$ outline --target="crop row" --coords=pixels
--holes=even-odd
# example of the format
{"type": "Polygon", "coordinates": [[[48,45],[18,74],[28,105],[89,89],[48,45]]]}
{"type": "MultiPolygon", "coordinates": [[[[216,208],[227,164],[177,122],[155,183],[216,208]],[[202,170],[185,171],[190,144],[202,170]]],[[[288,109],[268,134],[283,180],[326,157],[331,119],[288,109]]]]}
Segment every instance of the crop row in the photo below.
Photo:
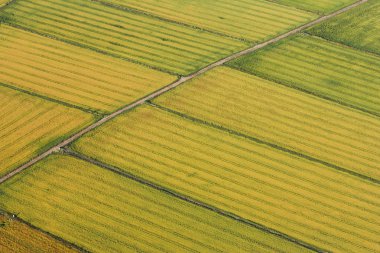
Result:
{"type": "Polygon", "coordinates": [[[285,240],[196,206],[168,195],[162,192],[86,162],[71,157],[54,155],[49,157],[22,174],[4,183],[1,187],[0,201],[4,203],[4,207],[13,212],[20,212],[20,217],[43,229],[94,252],[231,252],[235,251],[244,252],[308,252],[300,247],[285,240]]]}
{"type": "Polygon", "coordinates": [[[191,26],[194,25],[201,28],[247,40],[254,41],[262,41],[291,29],[316,17],[316,15],[262,0],[255,0],[233,1],[226,0],[212,1],[197,0],[193,1],[171,0],[163,0],[159,1],[151,0],[140,1],[132,0],[103,0],[106,2],[136,9],[167,19],[186,24],[191,26]]]}
{"type": "Polygon", "coordinates": [[[342,8],[346,6],[355,2],[355,0],[333,0],[335,1],[327,0],[321,0],[317,1],[313,0],[273,0],[274,2],[290,6],[295,7],[299,9],[305,10],[317,13],[328,13],[342,8]]]}
{"type": "Polygon", "coordinates": [[[95,159],[114,166],[180,193],[261,224],[330,251],[359,252],[375,250],[378,233],[379,203],[378,186],[355,177],[266,146],[210,127],[200,125],[176,115],[148,106],[144,106],[117,118],[75,143],[74,149],[95,159]]]}
{"type": "Polygon", "coordinates": [[[26,0],[15,2],[3,11],[13,16],[9,22],[40,32],[52,35],[64,40],[119,57],[131,59],[157,68],[180,74],[188,74],[219,59],[232,53],[246,48],[247,44],[239,41],[159,20],[145,15],[141,15],[119,9],[109,7],[93,1],[81,0],[77,1],[73,0],[41,0],[37,1],[26,0]]]}
{"type": "Polygon", "coordinates": [[[109,112],[135,100],[175,80],[175,77],[131,63],[106,56],[84,49],[63,43],[24,31],[3,25],[0,30],[1,41],[0,46],[0,82],[8,84],[86,108],[109,112]]]}
{"type": "Polygon", "coordinates": [[[281,83],[308,91],[317,95],[374,113],[379,114],[380,108],[380,102],[379,98],[380,90],[380,57],[373,56],[360,51],[340,46],[317,37],[303,35],[299,35],[283,41],[272,46],[238,59],[229,65],[242,70],[281,83]]]}
{"type": "Polygon", "coordinates": [[[0,127],[0,174],[4,174],[25,162],[58,140],[89,123],[94,119],[91,115],[75,109],[70,108],[38,98],[0,86],[0,116],[1,120],[0,127]]]}
{"type": "Polygon", "coordinates": [[[62,243],[43,233],[13,218],[6,215],[0,213],[0,251],[4,253],[8,252],[27,253],[47,253],[51,252],[70,253],[79,252],[72,248],[66,246],[62,243]]]}
{"type": "Polygon", "coordinates": [[[380,22],[378,21],[380,14],[380,2],[377,0],[369,0],[368,2],[348,12],[338,16],[330,20],[312,28],[308,32],[315,35],[350,46],[379,55],[380,53],[380,22]]]}

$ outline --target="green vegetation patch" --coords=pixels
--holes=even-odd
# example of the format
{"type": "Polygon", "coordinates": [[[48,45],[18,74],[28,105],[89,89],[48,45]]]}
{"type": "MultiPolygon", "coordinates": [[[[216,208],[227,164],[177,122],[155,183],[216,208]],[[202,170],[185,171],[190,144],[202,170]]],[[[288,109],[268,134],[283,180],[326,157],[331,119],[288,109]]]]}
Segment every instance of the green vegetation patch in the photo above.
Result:
{"type": "Polygon", "coordinates": [[[228,65],[243,71],[296,88],[298,88],[322,97],[378,115],[380,115],[380,58],[357,50],[335,44],[320,38],[306,35],[297,35],[297,36],[287,39],[261,50],[235,60],[228,65]]]}
{"type": "Polygon", "coordinates": [[[331,19],[319,25],[312,28],[307,32],[324,38],[333,41],[341,43],[366,51],[380,55],[380,24],[379,20],[380,14],[380,1],[376,0],[369,0],[368,2],[345,13],[331,19]]]}
{"type": "Polygon", "coordinates": [[[292,6],[297,8],[300,9],[313,12],[320,14],[326,14],[345,7],[357,1],[355,0],[333,0],[335,1],[327,0],[318,1],[312,0],[270,0],[276,3],[283,4],[288,6],[292,6]]]}

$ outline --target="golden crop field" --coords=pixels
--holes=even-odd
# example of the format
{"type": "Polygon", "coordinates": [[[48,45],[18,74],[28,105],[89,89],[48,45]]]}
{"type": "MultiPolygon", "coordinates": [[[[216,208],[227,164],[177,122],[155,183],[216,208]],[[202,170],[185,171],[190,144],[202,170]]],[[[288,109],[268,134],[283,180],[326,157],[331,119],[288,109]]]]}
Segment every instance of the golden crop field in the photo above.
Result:
{"type": "Polygon", "coordinates": [[[0,253],[60,252],[107,253],[213,253],[380,253],[380,31],[379,26],[380,0],[237,0],[0,0],[0,253]]]}
{"type": "Polygon", "coordinates": [[[295,7],[299,9],[300,9],[317,13],[328,13],[344,7],[355,2],[357,0],[333,0],[335,1],[327,0],[317,0],[319,1],[311,0],[273,0],[273,2],[286,5],[295,7]]]}
{"type": "Polygon", "coordinates": [[[174,81],[176,77],[138,65],[93,52],[89,50],[73,46],[5,25],[1,25],[0,30],[1,41],[0,46],[0,82],[11,85],[85,108],[105,112],[109,112],[134,101],[174,81]]]}
{"type": "Polygon", "coordinates": [[[163,21],[158,19],[120,9],[112,8],[94,1],[82,0],[17,0],[4,10],[4,14],[13,15],[9,22],[18,25],[40,32],[55,36],[66,41],[116,56],[129,59],[161,69],[180,74],[188,74],[232,53],[248,47],[247,43],[225,37],[163,21]]]}
{"type": "Polygon", "coordinates": [[[0,186],[1,193],[0,200],[1,206],[13,212],[19,212],[20,217],[45,230],[94,252],[235,252],[309,252],[301,247],[275,236],[178,199],[162,192],[86,162],[68,156],[54,155],[37,164],[21,175],[11,179],[0,186]]]}
{"type": "Polygon", "coordinates": [[[282,5],[275,4],[268,1],[260,0],[233,1],[227,0],[209,1],[211,0],[163,0],[165,1],[149,0],[140,1],[136,0],[105,0],[106,2],[131,8],[150,13],[169,20],[173,20],[178,22],[223,34],[251,41],[262,41],[274,36],[285,32],[293,28],[313,19],[316,15],[282,5]]]}
{"type": "Polygon", "coordinates": [[[266,146],[207,126],[203,126],[184,118],[149,106],[145,106],[121,116],[79,140],[73,148],[78,151],[105,163],[110,164],[185,195],[189,195],[211,205],[272,228],[332,252],[338,251],[347,252],[369,252],[377,249],[376,243],[380,230],[379,226],[380,214],[379,186],[358,178],[266,146]]]}
{"type": "Polygon", "coordinates": [[[213,122],[222,126],[266,141],[347,169],[380,180],[380,122],[377,118],[299,91],[226,67],[219,67],[160,97],[153,101],[161,105],[206,121],[213,122]]]}
{"type": "Polygon", "coordinates": [[[279,43],[243,57],[228,64],[230,66],[258,76],[304,90],[319,96],[325,97],[329,99],[373,113],[380,115],[380,57],[370,55],[353,49],[342,47],[331,42],[326,41],[320,38],[306,35],[301,35],[284,40],[279,43]]]}
{"type": "Polygon", "coordinates": [[[42,232],[32,228],[26,224],[22,222],[7,215],[0,213],[0,252],[5,253],[72,253],[79,252],[79,251],[65,245],[59,241],[53,238],[42,232]]]}
{"type": "Polygon", "coordinates": [[[93,122],[94,116],[79,110],[70,108],[13,90],[0,85],[0,160],[0,175],[3,175],[20,165],[26,162],[55,143],[81,128],[93,122]]]}
{"type": "Polygon", "coordinates": [[[337,16],[330,20],[312,28],[308,32],[315,35],[350,46],[360,49],[364,51],[372,52],[378,55],[380,54],[380,24],[379,20],[380,12],[380,1],[376,0],[369,0],[368,2],[344,14],[337,16]]]}

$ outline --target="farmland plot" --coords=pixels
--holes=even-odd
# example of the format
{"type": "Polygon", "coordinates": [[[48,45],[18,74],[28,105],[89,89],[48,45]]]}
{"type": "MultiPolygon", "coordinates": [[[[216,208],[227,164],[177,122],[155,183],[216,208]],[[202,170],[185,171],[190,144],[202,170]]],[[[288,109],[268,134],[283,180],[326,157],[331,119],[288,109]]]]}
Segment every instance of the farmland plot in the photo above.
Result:
{"type": "Polygon", "coordinates": [[[170,20],[201,28],[242,39],[258,42],[268,39],[309,21],[316,17],[316,15],[266,1],[260,0],[235,1],[225,0],[166,0],[162,1],[152,0],[146,0],[142,1],[134,0],[102,0],[113,4],[129,7],[161,17],[170,20]]]}
{"type": "Polygon", "coordinates": [[[221,36],[167,22],[148,16],[106,6],[95,1],[79,0],[24,0],[15,2],[3,10],[5,14],[11,17],[9,22],[43,33],[55,36],[66,41],[115,56],[130,59],[151,66],[171,72],[184,75],[195,71],[225,56],[248,47],[247,43],[221,36]]]}
{"type": "Polygon", "coordinates": [[[299,9],[300,9],[317,13],[324,14],[337,10],[354,3],[357,0],[333,0],[335,1],[327,0],[318,1],[312,0],[272,0],[272,1],[277,3],[295,7],[299,9]]]}
{"type": "Polygon", "coordinates": [[[380,116],[380,58],[360,51],[340,46],[317,37],[305,35],[299,35],[283,41],[272,46],[243,57],[236,60],[229,64],[230,66],[258,76],[310,92],[316,95],[376,114],[380,116]]]}
{"type": "Polygon", "coordinates": [[[379,20],[380,14],[380,1],[374,0],[369,0],[368,3],[362,5],[319,25],[311,28],[308,32],[324,38],[351,46],[362,50],[380,54],[380,24],[379,20]]]}
{"type": "Polygon", "coordinates": [[[138,65],[94,52],[90,50],[70,45],[5,25],[0,26],[0,82],[14,86],[88,109],[104,112],[109,112],[148,94],[174,81],[176,77],[138,65]]]}
{"type": "Polygon", "coordinates": [[[358,111],[316,97],[236,70],[221,67],[213,70],[154,100],[158,104],[203,120],[208,121],[239,132],[292,150],[376,179],[380,181],[380,121],[376,117],[364,114],[358,111]]]}
{"type": "Polygon", "coordinates": [[[6,215],[0,214],[0,252],[5,253],[71,253],[80,252],[76,250],[65,245],[61,242],[56,240],[42,232],[39,231],[23,223],[18,220],[11,218],[6,215]]]}
{"type": "Polygon", "coordinates": [[[186,202],[102,168],[68,156],[53,155],[16,177],[11,179],[0,186],[1,191],[0,202],[6,210],[20,212],[20,217],[43,229],[94,252],[246,252],[306,252],[308,251],[290,242],[270,234],[186,202]]]}
{"type": "Polygon", "coordinates": [[[74,149],[98,160],[116,166],[121,169],[149,180],[183,194],[228,211],[332,252],[368,252],[379,249],[376,240],[380,231],[379,226],[380,211],[379,186],[309,161],[246,139],[232,135],[214,128],[199,124],[153,107],[144,106],[117,118],[84,137],[74,144],[74,149]]]}
{"type": "Polygon", "coordinates": [[[0,175],[8,172],[14,168],[29,160],[34,156],[51,146],[59,140],[66,137],[70,134],[82,127],[91,123],[94,119],[92,115],[75,109],[70,108],[19,92],[0,86],[0,175]]]}

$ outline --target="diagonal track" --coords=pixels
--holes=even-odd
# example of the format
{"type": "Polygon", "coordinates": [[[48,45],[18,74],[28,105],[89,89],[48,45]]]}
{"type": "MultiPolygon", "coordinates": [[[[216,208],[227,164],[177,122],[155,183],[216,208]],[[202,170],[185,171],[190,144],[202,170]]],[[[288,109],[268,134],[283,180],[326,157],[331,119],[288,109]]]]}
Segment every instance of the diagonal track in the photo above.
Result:
{"type": "Polygon", "coordinates": [[[296,34],[310,27],[325,21],[347,11],[348,11],[368,1],[369,0],[360,0],[351,5],[348,6],[330,14],[323,16],[315,20],[298,27],[288,32],[278,36],[265,42],[261,43],[237,53],[231,55],[215,62],[190,75],[181,77],[176,81],[132,103],[123,107],[120,109],[108,115],[89,126],[85,128],[39,155],[0,178],[0,184],[31,166],[51,154],[58,151],[69,144],[83,136],[85,134],[91,131],[97,127],[111,120],[119,115],[140,105],[171,90],[187,81],[197,77],[206,72],[227,62],[247,54],[251,53],[269,45],[275,43],[288,37],[296,34]]]}

